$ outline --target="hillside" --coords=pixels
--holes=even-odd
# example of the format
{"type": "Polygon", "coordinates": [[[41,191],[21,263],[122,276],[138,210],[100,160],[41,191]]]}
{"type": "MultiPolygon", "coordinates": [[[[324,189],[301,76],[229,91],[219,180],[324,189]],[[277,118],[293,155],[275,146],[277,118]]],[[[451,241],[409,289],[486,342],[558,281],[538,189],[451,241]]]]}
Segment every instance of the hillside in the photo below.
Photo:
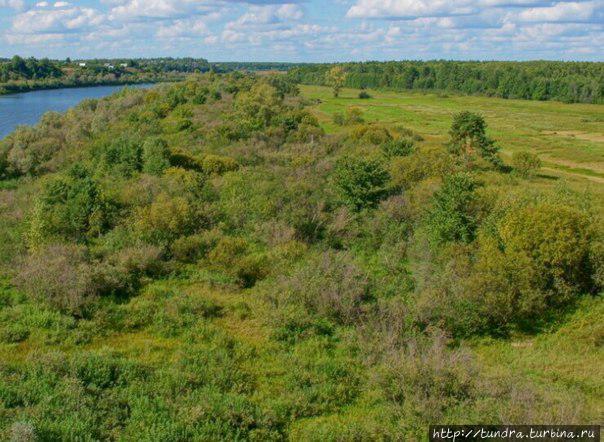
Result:
{"type": "Polygon", "coordinates": [[[562,130],[601,135],[600,104],[571,109],[556,103],[508,102],[531,118],[511,117],[500,100],[365,92],[372,98],[358,98],[360,91],[347,89],[334,99],[327,88],[297,86],[282,75],[208,74],[148,90],[127,90],[101,100],[88,100],[63,115],[48,113],[36,127],[21,127],[0,144],[0,440],[277,440],[324,441],[363,440],[425,440],[429,423],[592,423],[602,416],[604,237],[601,177],[601,143],[576,137],[547,149],[562,130]]]}

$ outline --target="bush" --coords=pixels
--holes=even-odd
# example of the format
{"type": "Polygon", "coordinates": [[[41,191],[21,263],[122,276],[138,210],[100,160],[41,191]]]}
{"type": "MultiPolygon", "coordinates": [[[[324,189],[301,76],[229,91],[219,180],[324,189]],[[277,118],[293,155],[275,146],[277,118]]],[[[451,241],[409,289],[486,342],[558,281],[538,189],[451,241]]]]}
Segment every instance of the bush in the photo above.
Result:
{"type": "Polygon", "coordinates": [[[175,259],[182,262],[194,262],[206,256],[210,250],[214,249],[221,236],[221,232],[218,230],[211,230],[198,234],[179,238],[172,243],[170,249],[174,258],[175,259]]]}
{"type": "Polygon", "coordinates": [[[357,127],[351,132],[350,136],[353,140],[363,142],[369,143],[376,146],[381,145],[392,140],[392,136],[388,130],[382,126],[374,125],[363,125],[357,127]]]}
{"type": "Polygon", "coordinates": [[[153,139],[149,139],[144,143],[142,156],[143,166],[143,172],[154,175],[161,175],[170,165],[170,154],[166,142],[158,138],[153,139]]]}
{"type": "Polygon", "coordinates": [[[516,173],[523,177],[527,178],[533,176],[538,169],[540,169],[542,164],[541,161],[537,155],[529,152],[514,152],[512,159],[512,165],[516,173]]]}
{"type": "Polygon", "coordinates": [[[345,253],[327,252],[310,260],[297,268],[291,275],[281,278],[274,293],[270,297],[274,305],[279,308],[286,308],[291,305],[303,307],[309,313],[321,316],[339,323],[348,324],[353,323],[360,318],[363,310],[363,302],[369,298],[369,283],[366,275],[359,269],[350,255],[345,253]]]}
{"type": "Polygon", "coordinates": [[[351,207],[354,211],[359,211],[363,209],[376,207],[380,200],[386,196],[388,191],[387,186],[390,176],[378,160],[367,159],[355,157],[349,157],[340,161],[337,165],[334,175],[334,183],[344,203],[351,207]]]}
{"type": "Polygon", "coordinates": [[[389,170],[391,174],[393,185],[405,189],[409,189],[413,187],[418,183],[430,177],[439,177],[451,172],[452,166],[449,156],[441,150],[435,150],[420,151],[414,152],[410,155],[406,156],[398,156],[391,159],[389,170]]]}
{"type": "Polygon", "coordinates": [[[590,262],[590,250],[591,234],[587,217],[578,210],[561,204],[541,204],[512,210],[498,222],[495,235],[481,237],[481,247],[474,280],[475,290],[483,295],[488,306],[488,315],[499,323],[520,322],[542,316],[553,307],[559,307],[574,301],[579,294],[591,291],[593,287],[592,271],[593,266],[590,262]]]}
{"type": "Polygon", "coordinates": [[[57,236],[79,242],[85,242],[107,231],[111,225],[115,209],[115,205],[106,197],[100,186],[87,169],[81,165],[75,164],[66,174],[58,175],[47,181],[30,217],[29,230],[27,234],[28,245],[34,248],[48,239],[57,236]]]}
{"type": "Polygon", "coordinates": [[[153,244],[166,246],[179,237],[185,235],[193,233],[197,221],[194,210],[189,202],[184,197],[171,197],[162,192],[150,206],[145,207],[138,209],[134,216],[134,220],[133,225],[140,238],[153,244]]]}
{"type": "Polygon", "coordinates": [[[479,372],[470,352],[463,349],[451,349],[447,348],[448,340],[441,332],[433,331],[429,336],[410,339],[403,348],[388,353],[377,370],[377,383],[384,393],[386,398],[393,407],[396,414],[403,414],[404,428],[397,429],[405,433],[407,438],[412,440],[424,438],[426,426],[433,422],[437,422],[447,418],[453,411],[462,407],[470,407],[480,394],[479,372]]]}
{"type": "Polygon", "coordinates": [[[470,242],[474,237],[477,222],[473,213],[473,205],[476,199],[475,193],[476,183],[470,175],[463,173],[459,173],[445,177],[442,188],[434,195],[432,206],[427,217],[427,226],[434,244],[442,244],[451,241],[457,241],[470,242]]]}
{"type": "Polygon", "coordinates": [[[90,264],[84,248],[72,245],[52,245],[29,255],[21,267],[16,280],[17,284],[36,302],[42,302],[67,313],[79,316],[86,314],[98,296],[98,288],[95,284],[93,276],[93,269],[90,264]]]}
{"type": "Polygon", "coordinates": [[[358,96],[359,99],[369,99],[373,97],[367,92],[363,90],[363,91],[360,92],[358,96]]]}
{"type": "Polygon", "coordinates": [[[208,260],[212,265],[217,266],[228,274],[236,278],[239,285],[244,288],[249,288],[254,286],[258,280],[260,280],[267,276],[269,272],[269,263],[266,255],[259,253],[251,253],[251,246],[244,238],[224,237],[217,243],[215,248],[208,254],[208,260]]]}
{"type": "Polygon", "coordinates": [[[239,168],[239,164],[233,159],[229,157],[225,157],[216,155],[206,155],[203,159],[201,163],[203,171],[209,174],[221,175],[227,172],[235,171],[239,168]]]}
{"type": "Polygon", "coordinates": [[[387,159],[391,159],[395,157],[402,157],[407,156],[413,153],[415,145],[413,140],[408,138],[400,138],[393,140],[389,141],[381,145],[381,149],[384,155],[387,159]]]}

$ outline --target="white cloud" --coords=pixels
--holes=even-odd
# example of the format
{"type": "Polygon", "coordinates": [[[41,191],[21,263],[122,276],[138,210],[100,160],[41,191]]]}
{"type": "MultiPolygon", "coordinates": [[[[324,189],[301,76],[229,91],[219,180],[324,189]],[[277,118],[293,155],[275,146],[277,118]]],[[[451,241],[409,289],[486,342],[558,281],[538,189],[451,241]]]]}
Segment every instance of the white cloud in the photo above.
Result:
{"type": "Polygon", "coordinates": [[[24,8],[25,6],[24,0],[0,0],[0,8],[4,8],[5,7],[19,10],[24,8]]]}
{"type": "MultiPolygon", "coordinates": [[[[570,2],[568,3],[558,3],[549,7],[536,7],[523,10],[518,16],[520,20],[532,22],[576,22],[587,21],[594,17],[597,7],[596,2],[570,2]]],[[[602,8],[602,2],[599,7],[602,8]]]]}
{"type": "Polygon", "coordinates": [[[458,0],[454,1],[450,0],[360,0],[347,11],[347,17],[354,18],[390,18],[411,19],[419,17],[430,17],[450,15],[461,15],[474,13],[478,11],[475,1],[467,0],[458,0]]]}
{"type": "Polygon", "coordinates": [[[84,29],[90,29],[100,25],[105,21],[105,16],[96,10],[89,8],[71,7],[67,9],[61,9],[47,10],[35,9],[24,12],[15,16],[12,27],[12,31],[18,34],[33,34],[56,33],[80,31],[84,29]]]}
{"type": "Polygon", "coordinates": [[[193,18],[191,19],[187,19],[177,20],[168,24],[161,25],[157,31],[157,37],[164,39],[177,38],[190,38],[209,35],[209,30],[205,22],[197,18],[193,18]]]}

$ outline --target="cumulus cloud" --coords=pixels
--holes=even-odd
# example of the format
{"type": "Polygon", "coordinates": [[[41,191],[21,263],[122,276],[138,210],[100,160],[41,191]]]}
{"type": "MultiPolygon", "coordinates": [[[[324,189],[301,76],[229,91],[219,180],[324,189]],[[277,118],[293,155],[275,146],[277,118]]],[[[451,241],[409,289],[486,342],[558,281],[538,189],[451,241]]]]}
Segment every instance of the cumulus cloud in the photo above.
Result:
{"type": "MultiPolygon", "coordinates": [[[[519,19],[523,21],[536,22],[579,22],[588,21],[595,17],[597,9],[597,2],[571,2],[567,3],[558,3],[548,7],[535,7],[524,10],[518,15],[519,19]]],[[[598,2],[601,10],[603,7],[602,2],[598,2]]]]}
{"type": "Polygon", "coordinates": [[[102,24],[105,20],[105,16],[94,9],[77,7],[62,8],[60,6],[53,10],[33,9],[19,14],[13,19],[12,31],[18,34],[37,34],[66,33],[78,31],[85,29],[91,29],[102,24]]]}
{"type": "Polygon", "coordinates": [[[464,15],[478,12],[477,6],[475,1],[467,0],[459,0],[455,1],[447,0],[360,0],[348,10],[347,16],[351,18],[387,18],[410,19],[421,17],[430,17],[450,15],[464,15]]]}
{"type": "Polygon", "coordinates": [[[571,58],[580,54],[602,60],[604,9],[603,0],[336,0],[331,2],[322,0],[90,0],[85,3],[72,0],[0,0],[9,28],[0,31],[11,52],[20,52],[20,47],[38,55],[65,56],[85,52],[87,57],[131,54],[137,56],[165,54],[206,56],[211,59],[245,59],[331,61],[352,59],[451,58],[571,58]]]}

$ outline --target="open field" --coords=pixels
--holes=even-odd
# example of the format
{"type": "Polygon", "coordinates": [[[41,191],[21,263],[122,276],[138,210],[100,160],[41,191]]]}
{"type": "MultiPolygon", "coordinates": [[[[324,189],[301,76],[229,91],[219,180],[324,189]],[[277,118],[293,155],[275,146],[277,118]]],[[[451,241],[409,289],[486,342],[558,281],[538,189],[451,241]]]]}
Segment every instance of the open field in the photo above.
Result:
{"type": "Polygon", "coordinates": [[[372,99],[358,99],[359,90],[345,88],[338,99],[333,98],[329,88],[317,86],[301,86],[303,96],[321,101],[315,108],[315,112],[328,132],[340,130],[332,121],[333,113],[345,111],[348,106],[356,106],[362,109],[365,121],[384,123],[388,125],[403,125],[421,134],[428,143],[441,144],[446,142],[453,114],[462,110],[476,111],[484,115],[489,126],[489,132],[501,145],[504,159],[515,151],[526,150],[537,153],[544,163],[544,168],[557,176],[578,177],[604,184],[604,105],[573,104],[465,96],[445,96],[412,92],[386,92],[369,90],[372,99]]]}

